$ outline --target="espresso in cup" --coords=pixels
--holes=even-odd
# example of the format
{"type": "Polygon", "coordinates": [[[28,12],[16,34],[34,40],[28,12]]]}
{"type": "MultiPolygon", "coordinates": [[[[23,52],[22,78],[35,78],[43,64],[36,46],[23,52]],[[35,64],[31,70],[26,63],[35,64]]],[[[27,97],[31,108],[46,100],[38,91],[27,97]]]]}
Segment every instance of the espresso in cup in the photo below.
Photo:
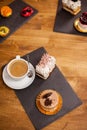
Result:
{"type": "Polygon", "coordinates": [[[17,58],[16,58],[10,61],[7,66],[7,71],[10,77],[14,79],[19,79],[24,78],[27,74],[29,70],[29,66],[27,61],[19,57],[17,58]]]}
{"type": "Polygon", "coordinates": [[[15,61],[14,61],[10,64],[9,69],[10,73],[14,76],[16,77],[20,77],[26,74],[28,70],[28,66],[27,66],[26,62],[25,62],[21,60],[17,60],[15,61]]]}

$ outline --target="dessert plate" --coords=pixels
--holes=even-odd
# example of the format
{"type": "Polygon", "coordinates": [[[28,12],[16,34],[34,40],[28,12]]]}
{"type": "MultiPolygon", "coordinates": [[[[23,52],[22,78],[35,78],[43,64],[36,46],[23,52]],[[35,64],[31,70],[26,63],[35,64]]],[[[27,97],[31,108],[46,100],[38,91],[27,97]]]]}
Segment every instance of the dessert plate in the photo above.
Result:
{"type": "Polygon", "coordinates": [[[13,89],[23,89],[29,86],[30,85],[31,85],[35,78],[35,70],[32,64],[30,63],[29,62],[30,70],[32,70],[33,75],[31,76],[33,77],[30,77],[26,76],[26,77],[20,80],[13,80],[8,74],[6,69],[7,67],[6,65],[3,71],[2,76],[2,77],[5,84],[9,87],[13,89]]]}
{"type": "Polygon", "coordinates": [[[87,33],[87,30],[85,30],[81,29],[81,26],[80,28],[78,24],[79,20],[80,19],[76,19],[74,23],[74,27],[75,27],[77,31],[85,33],[87,33]]]}

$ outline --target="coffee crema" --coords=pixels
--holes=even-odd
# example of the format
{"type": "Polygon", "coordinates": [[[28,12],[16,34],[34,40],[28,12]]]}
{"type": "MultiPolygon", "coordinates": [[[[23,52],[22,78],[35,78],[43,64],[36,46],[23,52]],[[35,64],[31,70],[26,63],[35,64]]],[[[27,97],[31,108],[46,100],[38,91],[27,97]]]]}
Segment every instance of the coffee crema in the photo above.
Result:
{"type": "Polygon", "coordinates": [[[10,64],[9,69],[9,70],[11,74],[12,75],[16,77],[20,77],[26,74],[28,70],[28,66],[27,66],[26,62],[25,62],[21,60],[18,60],[14,61],[10,64]]]}

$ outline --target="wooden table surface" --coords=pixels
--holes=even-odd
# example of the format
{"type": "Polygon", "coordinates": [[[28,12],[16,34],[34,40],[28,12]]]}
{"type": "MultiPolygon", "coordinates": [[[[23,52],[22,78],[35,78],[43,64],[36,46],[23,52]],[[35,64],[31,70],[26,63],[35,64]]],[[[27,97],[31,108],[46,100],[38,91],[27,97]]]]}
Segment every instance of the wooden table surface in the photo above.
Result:
{"type": "MultiPolygon", "coordinates": [[[[42,129],[45,130],[87,130],[87,37],[81,36],[58,33],[53,32],[53,29],[55,18],[57,6],[57,0],[41,0],[37,1],[33,0],[23,0],[26,2],[30,4],[34,7],[39,10],[39,13],[26,23],[22,26],[14,33],[2,43],[0,45],[0,130],[34,130],[34,127],[25,112],[23,108],[13,90],[9,88],[3,83],[2,76],[2,66],[5,64],[17,55],[21,55],[22,56],[38,48],[43,46],[47,50],[49,54],[54,55],[57,61],[57,65],[70,84],[81,100],[82,100],[83,104],[69,113],[42,129]]],[[[12,0],[0,0],[0,6],[9,4],[12,0]]]]}

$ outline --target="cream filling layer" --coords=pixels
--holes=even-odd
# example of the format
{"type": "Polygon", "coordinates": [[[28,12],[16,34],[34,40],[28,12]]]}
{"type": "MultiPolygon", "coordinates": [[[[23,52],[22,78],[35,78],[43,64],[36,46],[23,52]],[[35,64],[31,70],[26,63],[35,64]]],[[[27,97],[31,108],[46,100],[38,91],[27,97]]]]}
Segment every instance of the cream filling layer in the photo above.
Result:
{"type": "Polygon", "coordinates": [[[84,30],[87,30],[87,25],[82,24],[79,20],[78,25],[79,27],[84,30]]]}

